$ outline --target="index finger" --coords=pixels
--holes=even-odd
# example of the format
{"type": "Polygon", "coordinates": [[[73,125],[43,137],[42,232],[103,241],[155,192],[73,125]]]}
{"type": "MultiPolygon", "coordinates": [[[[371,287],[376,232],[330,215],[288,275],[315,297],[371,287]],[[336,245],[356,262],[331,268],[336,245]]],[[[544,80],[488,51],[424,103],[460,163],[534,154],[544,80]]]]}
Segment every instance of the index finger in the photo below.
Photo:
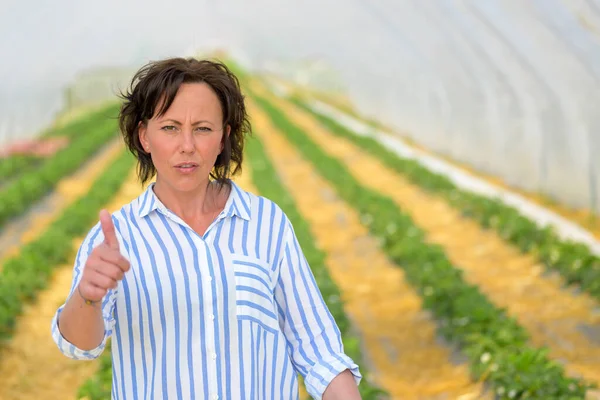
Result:
{"type": "Polygon", "coordinates": [[[115,228],[110,214],[106,209],[101,210],[99,215],[100,219],[101,226],[104,236],[104,242],[111,248],[115,249],[119,249],[119,243],[116,234],[115,228]]]}

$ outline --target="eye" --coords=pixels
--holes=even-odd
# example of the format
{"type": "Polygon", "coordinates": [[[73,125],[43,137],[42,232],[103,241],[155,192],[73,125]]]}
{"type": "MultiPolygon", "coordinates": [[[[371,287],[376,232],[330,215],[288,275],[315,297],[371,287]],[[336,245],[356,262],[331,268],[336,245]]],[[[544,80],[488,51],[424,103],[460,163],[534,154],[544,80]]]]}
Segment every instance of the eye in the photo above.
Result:
{"type": "Polygon", "coordinates": [[[168,126],[163,126],[161,129],[165,131],[175,131],[176,129],[176,127],[172,125],[166,125],[168,126]]]}
{"type": "Polygon", "coordinates": [[[197,131],[205,133],[212,132],[212,129],[210,127],[206,127],[206,126],[204,127],[200,127],[196,128],[197,131]]]}

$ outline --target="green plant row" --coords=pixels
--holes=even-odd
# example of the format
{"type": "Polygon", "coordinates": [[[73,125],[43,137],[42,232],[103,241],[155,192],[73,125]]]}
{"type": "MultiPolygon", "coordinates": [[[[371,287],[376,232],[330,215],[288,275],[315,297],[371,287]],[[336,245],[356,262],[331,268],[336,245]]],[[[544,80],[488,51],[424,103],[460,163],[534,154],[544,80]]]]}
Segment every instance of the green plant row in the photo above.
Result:
{"type": "Polygon", "coordinates": [[[490,198],[457,188],[447,177],[432,172],[414,160],[403,158],[386,148],[375,139],[358,135],[344,127],[332,119],[310,109],[302,99],[296,97],[291,99],[295,104],[310,113],[333,134],[351,141],[375,156],[387,166],[404,175],[412,182],[430,192],[441,196],[464,215],[477,221],[485,228],[494,230],[504,239],[508,241],[525,253],[532,253],[549,269],[559,272],[568,284],[576,284],[596,298],[600,300],[600,257],[594,255],[586,245],[562,239],[549,227],[541,228],[533,221],[519,213],[517,209],[507,205],[497,198],[490,198]]]}
{"type": "Polygon", "coordinates": [[[41,161],[40,157],[24,155],[12,155],[5,158],[0,159],[0,187],[9,179],[19,174],[32,169],[39,165],[40,161],[41,161]]]}
{"type": "Polygon", "coordinates": [[[25,173],[15,180],[11,182],[0,191],[0,228],[10,219],[22,214],[30,207],[32,203],[40,199],[50,191],[64,177],[74,172],[88,160],[104,145],[112,139],[117,137],[117,128],[114,120],[102,119],[88,131],[84,132],[63,149],[40,164],[37,169],[25,173]]]}
{"type": "Polygon", "coordinates": [[[10,338],[13,332],[17,316],[22,312],[23,305],[34,300],[41,289],[45,288],[53,271],[57,266],[69,262],[73,253],[73,240],[85,234],[97,219],[99,210],[110,200],[119,189],[127,177],[134,164],[135,160],[131,154],[124,151],[122,155],[103,172],[96,180],[87,194],[79,199],[65,210],[47,229],[39,238],[22,247],[18,255],[7,260],[0,271],[0,340],[4,341],[10,338]]]}
{"type": "MultiPolygon", "coordinates": [[[[84,115],[62,126],[50,128],[41,135],[41,138],[45,138],[63,136],[71,140],[75,138],[79,135],[84,135],[91,130],[103,119],[114,118],[118,112],[118,107],[114,103],[84,115]]],[[[36,156],[12,155],[0,160],[0,186],[7,180],[39,167],[40,162],[42,162],[42,158],[36,156]]]]}
{"type": "Polygon", "coordinates": [[[112,102],[108,104],[98,107],[98,108],[85,113],[65,123],[58,126],[53,126],[46,130],[42,135],[42,137],[48,137],[65,136],[71,138],[84,134],[100,121],[108,119],[116,119],[120,108],[120,102],[112,102]]]}
{"type": "Polygon", "coordinates": [[[251,169],[253,182],[260,194],[273,201],[279,205],[293,224],[295,232],[309,265],[315,276],[316,281],[328,307],[340,329],[346,354],[361,365],[361,371],[364,377],[359,387],[363,399],[378,399],[384,392],[372,384],[369,380],[360,346],[359,338],[352,332],[350,322],[344,311],[339,289],[329,274],[325,262],[325,253],[316,247],[316,241],[310,231],[310,225],[302,216],[292,198],[279,177],[273,165],[265,151],[260,139],[254,137],[248,141],[246,146],[248,158],[251,169]]]}
{"type": "Polygon", "coordinates": [[[379,238],[388,257],[405,271],[405,276],[423,298],[424,307],[430,310],[437,319],[440,332],[448,339],[459,345],[469,361],[474,378],[487,381],[500,399],[583,399],[588,385],[580,380],[567,377],[562,366],[548,358],[547,350],[531,347],[527,332],[502,309],[497,307],[475,286],[469,284],[464,280],[462,271],[453,266],[440,246],[427,243],[425,234],[412,220],[410,216],[400,210],[392,200],[359,184],[341,161],[329,156],[298,127],[285,117],[283,113],[265,98],[254,95],[256,100],[283,134],[294,144],[307,160],[311,161],[319,173],[332,184],[343,199],[358,210],[363,217],[363,222],[374,236],[379,238]]]}

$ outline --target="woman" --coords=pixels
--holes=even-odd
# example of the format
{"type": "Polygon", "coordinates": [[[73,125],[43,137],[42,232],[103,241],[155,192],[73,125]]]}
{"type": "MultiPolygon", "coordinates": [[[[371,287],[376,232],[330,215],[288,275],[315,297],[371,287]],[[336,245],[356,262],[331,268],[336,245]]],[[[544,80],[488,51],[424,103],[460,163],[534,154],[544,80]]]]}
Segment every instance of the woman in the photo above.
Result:
{"type": "Polygon", "coordinates": [[[52,323],[53,338],[64,355],[76,359],[95,359],[103,352],[108,338],[112,338],[113,378],[112,399],[297,399],[297,372],[304,377],[308,393],[316,399],[360,399],[357,386],[361,378],[357,364],[344,354],[340,333],[321,296],[286,215],[275,203],[242,190],[228,178],[240,170],[245,135],[250,133],[250,124],[237,78],[221,63],[178,58],[149,63],[135,75],[129,92],[125,94],[119,121],[126,145],[137,158],[139,179],[144,183],[157,176],[144,193],[112,215],[102,209],[99,223],[88,233],[76,257],[72,289],[66,302],[58,309],[52,323]]]}

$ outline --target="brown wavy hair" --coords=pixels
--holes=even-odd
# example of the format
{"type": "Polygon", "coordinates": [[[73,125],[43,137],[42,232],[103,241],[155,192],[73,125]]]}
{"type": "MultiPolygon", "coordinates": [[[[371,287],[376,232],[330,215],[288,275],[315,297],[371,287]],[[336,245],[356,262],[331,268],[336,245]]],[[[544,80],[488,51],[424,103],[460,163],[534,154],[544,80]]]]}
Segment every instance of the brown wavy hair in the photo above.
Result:
{"type": "Polygon", "coordinates": [[[143,185],[156,174],[156,169],[149,154],[143,148],[138,135],[139,122],[146,124],[154,115],[161,116],[169,109],[182,83],[207,83],[218,96],[223,116],[223,128],[230,126],[230,135],[223,135],[223,149],[217,158],[209,177],[224,185],[230,177],[240,172],[243,159],[243,151],[245,136],[251,133],[251,127],[239,81],[230,69],[222,61],[202,60],[191,58],[171,58],[148,63],[136,72],[127,91],[118,95],[123,100],[118,118],[120,131],[128,148],[138,160],[137,173],[143,185]]]}

